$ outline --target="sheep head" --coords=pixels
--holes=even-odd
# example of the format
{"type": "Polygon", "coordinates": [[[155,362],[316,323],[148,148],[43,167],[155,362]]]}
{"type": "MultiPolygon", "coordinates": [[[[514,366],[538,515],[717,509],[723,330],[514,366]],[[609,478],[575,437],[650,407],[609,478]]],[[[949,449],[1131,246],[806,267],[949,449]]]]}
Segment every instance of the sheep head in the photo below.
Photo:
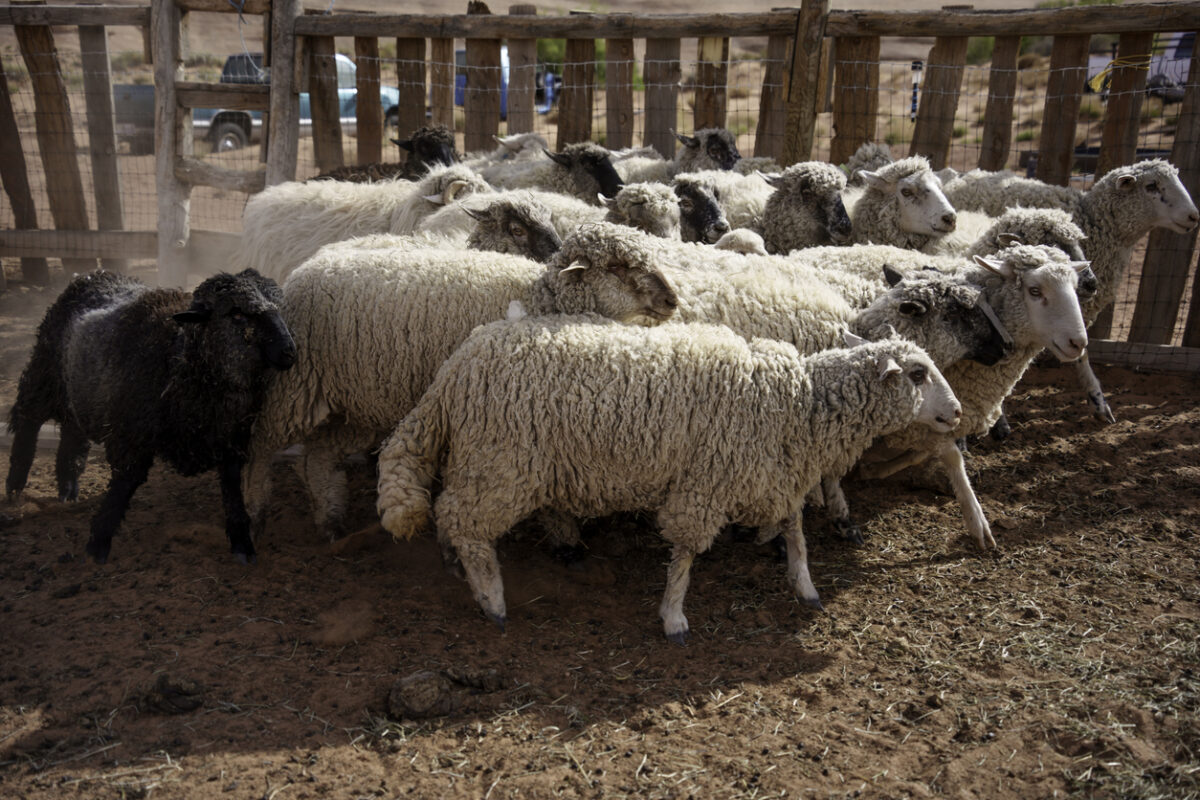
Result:
{"type": "Polygon", "coordinates": [[[201,343],[200,348],[211,369],[234,385],[241,385],[253,376],[257,376],[262,365],[285,371],[293,365],[297,356],[296,345],[280,313],[282,294],[277,284],[254,270],[248,269],[236,275],[220,273],[207,279],[196,287],[189,309],[174,315],[174,320],[185,328],[185,333],[201,343]]]}
{"type": "Polygon", "coordinates": [[[870,192],[880,193],[886,206],[897,206],[897,225],[902,232],[923,236],[940,237],[954,231],[957,225],[957,215],[942,190],[941,183],[931,170],[926,158],[913,156],[885,166],[876,171],[863,170],[858,172],[870,192]]]}
{"type": "Polygon", "coordinates": [[[673,182],[673,190],[678,199],[680,219],[680,236],[683,241],[688,242],[696,241],[710,243],[714,243],[730,230],[730,226],[720,205],[718,189],[707,181],[680,174],[673,182]]]}
{"type": "Polygon", "coordinates": [[[500,197],[481,209],[464,208],[465,213],[477,222],[468,239],[468,246],[474,249],[482,249],[524,256],[542,263],[548,262],[561,246],[561,241],[553,224],[551,211],[527,193],[522,192],[500,197]]]}
{"type": "Polygon", "coordinates": [[[597,192],[607,198],[615,197],[624,184],[612,164],[609,151],[601,146],[591,142],[581,142],[565,146],[558,154],[543,147],[543,152],[555,163],[569,172],[572,181],[575,195],[594,204],[597,192]]]}

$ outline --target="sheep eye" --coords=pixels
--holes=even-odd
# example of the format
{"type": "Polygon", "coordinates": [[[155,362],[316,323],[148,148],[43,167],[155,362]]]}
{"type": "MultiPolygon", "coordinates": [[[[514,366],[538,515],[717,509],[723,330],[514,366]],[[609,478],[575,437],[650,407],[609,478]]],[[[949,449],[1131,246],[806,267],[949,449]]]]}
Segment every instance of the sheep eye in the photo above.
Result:
{"type": "Polygon", "coordinates": [[[239,323],[247,321],[246,315],[239,311],[233,311],[229,316],[232,320],[239,323]]]}
{"type": "Polygon", "coordinates": [[[1028,287],[1029,294],[1033,297],[1038,298],[1042,297],[1043,293],[1040,287],[1036,286],[1032,286],[1028,287]]]}
{"type": "Polygon", "coordinates": [[[712,191],[714,198],[715,199],[719,200],[720,198],[720,193],[718,189],[714,188],[712,191]]]}
{"type": "Polygon", "coordinates": [[[925,382],[927,377],[927,370],[923,367],[918,367],[909,372],[909,377],[915,386],[920,386],[925,382]]]}
{"type": "Polygon", "coordinates": [[[691,200],[681,200],[679,204],[682,211],[690,213],[693,208],[693,204],[691,200]]]}
{"type": "Polygon", "coordinates": [[[911,198],[914,194],[912,190],[907,188],[901,188],[901,195],[906,198],[911,198]]]}
{"type": "Polygon", "coordinates": [[[1151,182],[1145,186],[1147,192],[1153,193],[1158,191],[1158,187],[1156,182],[1151,182]]]}

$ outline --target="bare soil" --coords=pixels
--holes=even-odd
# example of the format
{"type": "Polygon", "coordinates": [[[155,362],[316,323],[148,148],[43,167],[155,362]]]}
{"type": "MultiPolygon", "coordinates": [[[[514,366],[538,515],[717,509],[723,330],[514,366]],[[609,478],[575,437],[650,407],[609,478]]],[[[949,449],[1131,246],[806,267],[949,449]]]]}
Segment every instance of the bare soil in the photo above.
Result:
{"type": "MultiPolygon", "coordinates": [[[[687,648],[667,643],[656,615],[669,553],[648,522],[634,517],[591,521],[587,530],[588,557],[575,568],[556,563],[533,530],[515,532],[500,547],[511,616],[504,634],[481,616],[464,582],[443,570],[432,537],[396,544],[374,526],[372,473],[365,465],[353,474],[355,534],[331,546],[309,523],[306,497],[285,463],[257,566],[241,567],[228,555],[215,476],[186,479],[159,467],[136,495],[107,567],[83,560],[83,548],[108,472],[94,451],[76,504],[55,500],[52,450],[40,451],[24,498],[0,509],[0,795],[10,798],[196,798],[595,797],[1200,797],[1200,538],[1200,378],[1097,368],[1119,421],[1106,427],[1089,418],[1070,368],[1046,364],[1032,369],[1007,406],[1015,430],[1009,441],[973,441],[969,458],[973,480],[1001,546],[982,555],[967,542],[955,500],[903,480],[847,486],[868,542],[857,549],[833,537],[820,510],[807,518],[814,577],[828,612],[815,612],[793,598],[772,549],[725,537],[696,562],[686,608],[694,633],[687,648]]],[[[14,283],[0,298],[0,398],[8,408],[43,308],[56,293],[14,283]]]]}

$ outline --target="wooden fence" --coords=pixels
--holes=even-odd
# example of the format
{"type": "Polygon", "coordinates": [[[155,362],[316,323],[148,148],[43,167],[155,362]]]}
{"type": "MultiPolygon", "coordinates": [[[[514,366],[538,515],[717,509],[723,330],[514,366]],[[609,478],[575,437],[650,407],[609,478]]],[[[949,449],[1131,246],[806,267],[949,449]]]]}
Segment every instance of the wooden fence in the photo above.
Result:
{"type": "MultiPolygon", "coordinates": [[[[323,170],[346,161],[331,68],[335,37],[352,37],[359,62],[357,164],[382,159],[379,41],[395,38],[401,132],[427,123],[454,124],[454,39],[463,39],[473,82],[464,102],[466,149],[485,149],[499,129],[500,46],[507,41],[509,65],[507,132],[532,130],[537,39],[567,39],[556,146],[592,138],[597,42],[605,43],[605,142],[612,148],[645,143],[670,156],[680,99],[681,41],[696,39],[695,128],[725,125],[730,37],[766,37],[767,55],[753,151],[788,164],[813,157],[818,116],[831,109],[830,161],[841,163],[860,143],[877,135],[880,37],[934,37],[909,151],[944,165],[952,138],[970,37],[995,36],[978,166],[994,170],[1008,164],[1012,148],[1013,102],[1021,35],[1054,35],[1035,176],[1062,185],[1070,179],[1091,35],[1119,32],[1118,59],[1146,53],[1156,32],[1200,29],[1200,1],[1018,11],[977,11],[956,7],[934,12],[830,11],[828,0],[805,0],[799,8],[766,13],[686,15],[582,14],[541,17],[531,5],[512,6],[509,14],[493,14],[476,1],[465,15],[304,14],[299,0],[245,0],[241,13],[264,15],[264,53],[272,68],[269,88],[183,81],[183,23],[189,11],[233,12],[228,0],[155,0],[150,7],[21,4],[0,7],[0,26],[13,26],[37,97],[37,137],[44,170],[65,177],[45,183],[56,230],[38,230],[21,148],[0,147],[0,176],[12,205],[16,230],[0,230],[0,257],[21,257],[24,279],[40,283],[47,278],[46,257],[58,257],[71,270],[103,264],[120,270],[124,258],[157,258],[160,283],[181,285],[197,252],[231,252],[237,235],[190,229],[189,199],[197,185],[251,193],[297,176],[299,92],[311,93],[315,158],[323,170]],[[144,31],[154,66],[158,231],[123,230],[105,27],[131,24],[144,31]],[[221,169],[196,156],[190,109],[222,107],[266,112],[265,163],[252,170],[221,169]],[[98,229],[89,231],[72,129],[62,125],[67,92],[53,59],[54,26],[75,26],[90,43],[87,120],[98,229]],[[632,74],[636,39],[643,53],[644,110],[642,142],[634,142],[632,74]]],[[[1200,367],[1200,281],[1194,281],[1190,304],[1183,301],[1197,236],[1155,232],[1150,238],[1129,337],[1128,343],[1097,341],[1092,356],[1200,367]],[[1168,347],[1184,307],[1188,308],[1182,347],[1168,347]]],[[[1145,70],[1114,68],[1096,175],[1134,160],[1145,70]]],[[[1171,155],[1192,195],[1200,197],[1200,70],[1194,52],[1171,155]]],[[[7,83],[0,70],[0,143],[17,137],[7,83]]],[[[1105,340],[1110,328],[1103,317],[1093,329],[1093,339],[1105,340]]]]}

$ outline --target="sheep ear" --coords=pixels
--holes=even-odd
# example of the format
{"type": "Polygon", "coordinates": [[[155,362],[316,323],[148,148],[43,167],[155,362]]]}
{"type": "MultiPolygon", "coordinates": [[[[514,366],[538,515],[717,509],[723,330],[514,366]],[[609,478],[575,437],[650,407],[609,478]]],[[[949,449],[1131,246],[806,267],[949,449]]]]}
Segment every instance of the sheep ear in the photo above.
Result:
{"type": "Polygon", "coordinates": [[[881,191],[885,191],[890,190],[894,183],[882,177],[876,172],[864,170],[859,170],[856,174],[862,178],[865,183],[874,188],[881,191]]]}
{"type": "Polygon", "coordinates": [[[601,193],[597,193],[597,197],[601,206],[611,209],[616,209],[616,198],[607,198],[601,193]]]}
{"type": "Polygon", "coordinates": [[[517,146],[511,145],[504,139],[494,134],[493,135],[493,139],[499,144],[511,152],[517,152],[520,148],[517,146]]]}
{"type": "Polygon", "coordinates": [[[1133,190],[1137,184],[1137,180],[1135,176],[1131,175],[1121,175],[1116,182],[1118,188],[1122,191],[1127,192],[1133,190]]]}
{"type": "Polygon", "coordinates": [[[915,300],[907,300],[900,303],[898,309],[901,314],[911,317],[919,317],[928,313],[928,306],[923,302],[915,300]]]}
{"type": "Polygon", "coordinates": [[[413,152],[414,146],[412,140],[399,140],[393,139],[391,140],[401,148],[409,152],[413,152]]]}
{"type": "Polygon", "coordinates": [[[698,137],[691,137],[681,134],[673,132],[675,136],[681,143],[690,148],[696,148],[700,146],[700,141],[698,137]]]}
{"type": "Polygon", "coordinates": [[[200,307],[192,307],[186,311],[177,313],[172,317],[175,321],[182,324],[191,323],[200,323],[208,321],[211,317],[211,309],[200,307]]]}
{"type": "Polygon", "coordinates": [[[468,186],[468,182],[463,180],[454,180],[443,190],[442,197],[442,204],[447,204],[455,200],[460,193],[468,186]]]}
{"type": "Polygon", "coordinates": [[[556,163],[564,167],[571,167],[571,159],[565,155],[553,152],[546,148],[542,148],[543,152],[556,163]]]}
{"type": "Polygon", "coordinates": [[[867,343],[867,340],[849,331],[843,331],[843,339],[847,347],[857,347],[867,343]]]}
{"type": "Polygon", "coordinates": [[[768,184],[774,188],[780,188],[783,176],[780,174],[771,174],[765,173],[760,170],[756,170],[755,174],[768,184]]]}
{"type": "Polygon", "coordinates": [[[1023,239],[1018,233],[1006,233],[998,233],[997,240],[1002,247],[1007,247],[1024,243],[1023,239]]]}
{"type": "Polygon", "coordinates": [[[1081,273],[1090,267],[1091,261],[1073,261],[1069,262],[1069,266],[1073,268],[1077,273],[1081,273]]]}
{"type": "Polygon", "coordinates": [[[885,280],[890,287],[894,287],[904,279],[903,274],[888,264],[883,264],[883,271],[885,280]]]}
{"type": "Polygon", "coordinates": [[[996,259],[990,258],[983,256],[977,255],[972,258],[976,264],[999,276],[1008,278],[1010,273],[1006,262],[996,259]]]}
{"type": "Polygon", "coordinates": [[[487,219],[489,216],[486,211],[474,209],[464,206],[461,209],[472,219],[481,222],[487,219]]]}
{"type": "Polygon", "coordinates": [[[885,323],[880,330],[881,336],[878,338],[885,339],[897,339],[901,338],[896,329],[889,323],[885,323]]]}
{"type": "Polygon", "coordinates": [[[891,356],[879,356],[876,362],[877,367],[879,371],[879,379],[883,380],[894,374],[899,374],[903,371],[896,361],[891,356]]]}

